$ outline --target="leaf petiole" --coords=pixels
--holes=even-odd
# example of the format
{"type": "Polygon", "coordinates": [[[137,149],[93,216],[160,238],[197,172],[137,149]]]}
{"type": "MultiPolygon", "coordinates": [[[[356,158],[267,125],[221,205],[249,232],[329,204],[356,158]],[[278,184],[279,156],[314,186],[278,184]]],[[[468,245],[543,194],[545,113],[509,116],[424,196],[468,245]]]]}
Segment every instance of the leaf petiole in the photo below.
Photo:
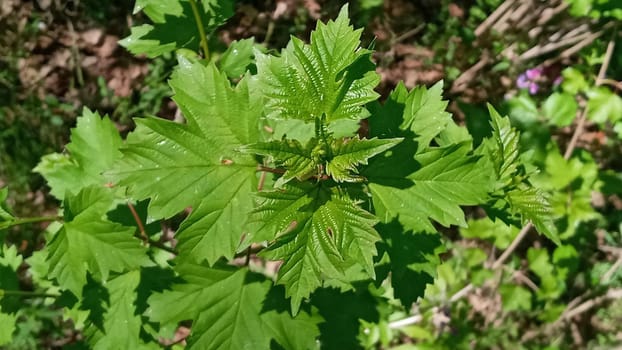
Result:
{"type": "Polygon", "coordinates": [[[18,218],[13,220],[5,222],[0,223],[0,230],[9,228],[15,226],[24,224],[44,222],[54,221],[58,220],[62,220],[62,217],[56,216],[43,216],[41,217],[18,218]]]}
{"type": "Polygon", "coordinates": [[[28,291],[14,290],[6,290],[0,289],[0,296],[17,296],[33,298],[48,298],[48,297],[52,298],[56,298],[60,296],[59,294],[54,294],[39,292],[28,291]]]}
{"type": "Polygon", "coordinates": [[[190,0],[190,2],[200,36],[200,43],[205,57],[204,58],[209,61],[210,55],[209,48],[207,42],[207,38],[199,11],[195,0],[190,0]]]}

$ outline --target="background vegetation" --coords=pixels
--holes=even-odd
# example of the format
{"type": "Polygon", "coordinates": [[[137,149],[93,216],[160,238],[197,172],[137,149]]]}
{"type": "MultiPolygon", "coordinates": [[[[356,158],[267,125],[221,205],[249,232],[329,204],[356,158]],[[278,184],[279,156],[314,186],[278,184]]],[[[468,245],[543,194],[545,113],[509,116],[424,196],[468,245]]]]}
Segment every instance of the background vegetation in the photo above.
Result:
{"type": "MultiPolygon", "coordinates": [[[[556,245],[526,226],[521,229],[486,217],[480,208],[466,208],[469,228],[441,228],[446,252],[422,299],[410,310],[402,309],[390,285],[379,285],[376,290],[326,296],[327,302],[339,304],[349,312],[342,321],[341,336],[357,339],[357,344],[324,343],[335,348],[404,349],[515,349],[622,348],[622,98],[622,44],[619,32],[622,10],[615,0],[564,0],[543,2],[526,0],[404,1],[360,0],[351,2],[350,16],[357,27],[363,27],[363,47],[374,42],[374,58],[382,79],[379,92],[384,100],[401,79],[409,89],[421,84],[430,86],[441,79],[456,123],[467,126],[477,145],[491,132],[486,101],[511,118],[512,124],[521,131],[520,153],[535,186],[549,192],[562,244],[556,245]],[[367,309],[358,307],[367,299],[374,299],[376,307],[367,309]]],[[[84,106],[110,116],[123,135],[134,128],[132,117],[154,115],[172,120],[180,119],[166,83],[177,60],[170,52],[153,59],[132,55],[117,42],[128,36],[132,25],[149,21],[143,14],[132,16],[133,4],[123,1],[2,0],[0,8],[0,187],[10,186],[7,203],[16,217],[55,215],[59,205],[34,169],[46,153],[61,152],[69,140],[69,131],[84,106]]],[[[7,349],[81,348],[84,338],[79,324],[62,316],[63,299],[49,297],[50,289],[27,268],[40,265],[34,253],[45,245],[45,224],[31,224],[0,231],[3,243],[0,256],[0,289],[23,292],[4,296],[1,305],[21,305],[15,330],[0,329],[0,340],[7,349]],[[8,279],[9,270],[18,271],[19,280],[8,279]]],[[[335,18],[343,1],[297,0],[263,1],[241,0],[236,2],[233,15],[210,40],[212,55],[221,55],[232,41],[252,37],[267,50],[281,49],[292,35],[307,38],[317,19],[335,18]]],[[[182,347],[189,328],[180,326],[173,339],[162,340],[162,346],[182,347]]],[[[177,228],[182,217],[165,221],[164,232],[177,228]]],[[[424,278],[407,269],[405,278],[424,278]]],[[[332,325],[325,324],[323,330],[329,333],[332,325]]],[[[405,265],[420,263],[415,257],[405,265]]]]}

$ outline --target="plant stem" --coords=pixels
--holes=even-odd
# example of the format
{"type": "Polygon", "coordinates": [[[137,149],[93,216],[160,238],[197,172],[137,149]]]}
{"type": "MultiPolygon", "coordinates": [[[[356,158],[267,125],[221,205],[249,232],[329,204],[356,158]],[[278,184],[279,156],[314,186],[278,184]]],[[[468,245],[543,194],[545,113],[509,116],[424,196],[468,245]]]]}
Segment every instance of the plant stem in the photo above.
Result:
{"type": "Polygon", "coordinates": [[[39,292],[28,291],[14,290],[4,290],[0,289],[0,296],[17,296],[35,298],[42,297],[40,298],[45,298],[49,297],[52,298],[56,298],[60,296],[61,295],[56,294],[52,294],[39,292]]]}
{"type": "Polygon", "coordinates": [[[269,173],[278,174],[284,174],[286,171],[284,169],[280,169],[267,167],[261,165],[257,167],[257,171],[265,172],[269,173]]]}
{"type": "Polygon", "coordinates": [[[19,225],[33,223],[46,222],[60,220],[63,218],[56,216],[43,216],[41,217],[18,218],[14,220],[2,223],[0,223],[0,229],[5,229],[10,227],[19,225]]]}
{"type": "Polygon", "coordinates": [[[209,61],[210,57],[210,54],[207,41],[207,37],[204,28],[199,10],[195,0],[190,0],[190,2],[200,36],[200,43],[204,54],[204,58],[209,61]]]}
{"type": "Polygon", "coordinates": [[[175,255],[178,255],[178,253],[175,248],[170,247],[163,244],[162,242],[148,239],[150,240],[147,241],[150,246],[158,248],[175,255]]]}
{"type": "Polygon", "coordinates": [[[142,239],[145,243],[149,243],[149,239],[147,235],[143,224],[141,219],[132,203],[128,201],[127,204],[130,211],[137,225],[142,239]]]}

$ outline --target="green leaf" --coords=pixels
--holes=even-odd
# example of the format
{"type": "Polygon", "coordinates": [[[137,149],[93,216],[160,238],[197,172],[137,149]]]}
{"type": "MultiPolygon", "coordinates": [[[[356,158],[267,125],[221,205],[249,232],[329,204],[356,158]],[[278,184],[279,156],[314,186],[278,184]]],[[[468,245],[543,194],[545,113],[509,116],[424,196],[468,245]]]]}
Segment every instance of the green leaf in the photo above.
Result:
{"type": "Polygon", "coordinates": [[[557,244],[560,244],[560,238],[554,225],[552,212],[548,197],[544,191],[533,187],[522,186],[506,193],[507,202],[509,203],[511,212],[522,217],[521,221],[524,225],[527,221],[531,221],[539,233],[543,234],[557,244]]]}
{"type": "Polygon", "coordinates": [[[261,90],[267,98],[266,105],[269,117],[280,119],[296,119],[312,121],[325,115],[328,123],[341,118],[360,119],[365,115],[364,105],[380,96],[373,90],[380,80],[370,60],[371,51],[359,48],[361,30],[353,30],[349,23],[347,6],[343,6],[337,19],[326,24],[318,22],[316,30],[311,33],[311,45],[304,44],[300,39],[292,37],[288,47],[281,52],[281,56],[277,57],[261,54],[256,54],[259,81],[261,90]]]}
{"type": "Polygon", "coordinates": [[[104,315],[103,330],[98,329],[93,324],[85,331],[89,336],[89,342],[94,350],[117,349],[155,349],[160,348],[154,344],[148,346],[141,341],[140,335],[142,323],[141,318],[136,312],[136,300],[137,296],[136,292],[140,279],[140,270],[134,270],[111,279],[106,285],[109,292],[109,301],[104,315]]]}
{"type": "Polygon", "coordinates": [[[239,149],[241,152],[250,153],[271,157],[276,165],[285,167],[287,169],[278,182],[276,186],[279,187],[284,184],[295,178],[304,181],[313,175],[314,170],[317,174],[317,168],[319,164],[313,158],[312,154],[314,149],[317,145],[317,140],[313,137],[304,147],[296,140],[290,140],[286,139],[279,141],[274,141],[257,143],[244,146],[239,149]]]}
{"type": "Polygon", "coordinates": [[[473,140],[473,136],[470,135],[468,129],[457,124],[452,120],[450,120],[445,128],[435,139],[436,143],[441,147],[448,146],[454,144],[462,143],[466,142],[472,147],[473,140]]]}
{"type": "Polygon", "coordinates": [[[508,117],[501,117],[492,105],[488,105],[493,132],[491,137],[483,142],[482,146],[493,165],[498,183],[496,189],[501,191],[500,203],[494,204],[497,209],[504,210],[502,203],[507,203],[509,213],[520,218],[520,222],[524,225],[530,220],[539,232],[558,244],[560,240],[556,229],[554,225],[552,213],[546,193],[539,189],[534,188],[528,181],[529,176],[524,173],[524,167],[519,156],[519,147],[520,135],[511,125],[508,117]]]}
{"type": "MultiPolygon", "coordinates": [[[[266,121],[273,130],[271,137],[272,140],[280,140],[284,138],[297,140],[302,143],[308,142],[311,138],[315,137],[315,123],[307,123],[301,120],[294,119],[282,120],[276,120],[270,119],[266,121]]],[[[329,132],[334,138],[351,137],[356,135],[360,127],[358,120],[345,119],[341,119],[333,122],[328,125],[329,132]]]]}
{"type": "Polygon", "coordinates": [[[142,11],[154,22],[162,23],[166,21],[165,16],[172,13],[179,13],[183,10],[179,1],[172,1],[150,0],[137,0],[133,10],[133,14],[136,14],[142,11]]]}
{"type": "Polygon", "coordinates": [[[10,246],[2,245],[0,251],[0,265],[10,267],[13,271],[17,271],[23,262],[23,256],[19,254],[15,245],[10,246]]]}
{"type": "Polygon", "coordinates": [[[330,145],[332,158],[326,163],[326,172],[337,182],[360,182],[362,178],[354,174],[358,173],[356,166],[362,164],[366,165],[368,159],[391,148],[403,140],[401,138],[387,139],[360,139],[357,137],[350,139],[348,138],[334,139],[330,145]]]}
{"type": "Polygon", "coordinates": [[[398,136],[409,136],[416,144],[417,152],[421,152],[428,148],[429,142],[442,132],[451,120],[451,114],[445,111],[448,102],[442,99],[443,82],[438,82],[428,90],[424,85],[410,91],[401,83],[395,88],[383,106],[376,105],[372,107],[372,116],[369,120],[371,136],[393,137],[398,136]]]}
{"type": "Polygon", "coordinates": [[[615,123],[622,119],[622,98],[607,88],[603,87],[597,87],[599,88],[590,89],[587,93],[589,98],[588,103],[588,118],[597,123],[602,124],[608,121],[612,123],[615,123]]]}
{"type": "Polygon", "coordinates": [[[312,304],[318,308],[318,312],[326,320],[319,325],[321,333],[319,339],[321,349],[362,349],[361,345],[357,338],[360,330],[361,320],[376,323],[381,319],[378,311],[379,301],[365,288],[358,288],[355,290],[342,293],[333,288],[321,288],[314,293],[311,299],[312,304]]]}
{"type": "Polygon", "coordinates": [[[251,193],[256,187],[256,162],[252,156],[240,154],[237,149],[244,145],[257,141],[261,106],[260,101],[249,92],[246,78],[242,79],[236,87],[232,88],[228,79],[212,65],[205,67],[198,63],[192,64],[182,59],[170,82],[175,94],[174,98],[187,120],[186,125],[155,118],[137,120],[137,130],[129,135],[125,146],[121,149],[123,157],[113,174],[120,185],[127,186],[131,197],[138,200],[150,198],[149,213],[151,219],[168,218],[190,206],[194,208],[191,214],[182,224],[177,234],[180,259],[189,259],[197,262],[206,259],[212,264],[222,256],[232,258],[245,232],[243,216],[253,208],[251,193]]]}
{"type": "Polygon", "coordinates": [[[512,120],[517,122],[525,128],[534,127],[539,124],[540,113],[538,109],[538,106],[533,98],[527,94],[524,93],[512,98],[508,101],[509,109],[509,115],[512,120]]]}
{"type": "Polygon", "coordinates": [[[581,17],[586,16],[588,15],[592,7],[593,0],[567,0],[568,3],[570,3],[571,7],[569,11],[573,16],[581,17]]]}
{"type": "Polygon", "coordinates": [[[0,311],[0,323],[3,327],[0,327],[0,346],[11,344],[13,338],[13,334],[16,328],[17,316],[16,314],[7,314],[0,311]]]}
{"type": "Polygon", "coordinates": [[[396,216],[406,229],[418,232],[436,232],[431,219],[445,226],[454,225],[465,226],[466,224],[460,205],[476,205],[486,202],[493,183],[488,169],[480,162],[480,158],[469,154],[470,150],[468,144],[459,144],[442,148],[434,148],[417,156],[413,160],[399,145],[392,150],[396,154],[387,156],[371,163],[363,174],[369,181],[375,210],[382,222],[389,222],[396,216]]]}
{"type": "Polygon", "coordinates": [[[566,93],[559,93],[555,92],[548,97],[542,106],[542,110],[546,118],[548,118],[550,122],[559,127],[562,127],[570,125],[576,116],[578,105],[573,95],[566,93]]]}
{"type": "Polygon", "coordinates": [[[0,222],[9,221],[13,221],[14,217],[10,212],[6,204],[6,200],[8,196],[8,189],[9,188],[5,187],[0,189],[0,222]]]}
{"type": "Polygon", "coordinates": [[[249,38],[237,41],[237,39],[231,43],[219,59],[218,66],[222,72],[224,72],[229,78],[237,78],[244,74],[249,66],[253,63],[254,51],[255,44],[253,38],[249,38]]]}
{"type": "Polygon", "coordinates": [[[518,311],[530,311],[532,306],[531,299],[531,293],[526,289],[522,287],[513,285],[504,284],[499,288],[499,292],[501,296],[503,307],[504,312],[518,311]]]}
{"type": "Polygon", "coordinates": [[[563,81],[561,85],[563,91],[568,93],[572,95],[575,95],[580,92],[587,90],[589,86],[582,73],[578,70],[574,68],[570,67],[562,70],[563,81]]]}
{"type": "Polygon", "coordinates": [[[103,282],[107,281],[111,271],[122,272],[142,266],[151,264],[146,252],[146,248],[142,246],[139,240],[133,237],[136,228],[122,226],[105,220],[104,216],[107,210],[102,208],[109,207],[112,203],[112,193],[108,189],[97,187],[89,187],[82,190],[76,197],[69,195],[65,202],[72,212],[71,221],[66,221],[61,230],[48,245],[49,252],[48,259],[50,265],[49,278],[56,278],[62,287],[69,290],[77,296],[82,296],[82,287],[87,283],[87,272],[91,273],[96,279],[103,282]]]}
{"type": "Polygon", "coordinates": [[[425,86],[421,86],[414,89],[409,92],[405,102],[404,119],[400,128],[404,130],[410,130],[415,133],[415,140],[420,146],[420,150],[426,149],[431,140],[441,132],[451,120],[451,114],[445,111],[448,101],[442,99],[442,94],[443,82],[439,81],[428,90],[425,86]]]}
{"type": "Polygon", "coordinates": [[[288,311],[283,306],[284,298],[271,299],[271,283],[261,276],[249,272],[245,269],[219,268],[210,268],[202,265],[184,264],[175,268],[185,283],[175,284],[171,290],[153,294],[148,301],[150,306],[147,313],[151,321],[167,324],[175,324],[183,320],[193,320],[192,334],[188,340],[189,349],[269,349],[272,338],[284,348],[300,349],[311,348],[318,334],[317,325],[319,319],[312,317],[306,312],[301,312],[296,318],[292,318],[288,311]]]}
{"type": "Polygon", "coordinates": [[[380,223],[376,227],[382,238],[382,246],[386,251],[390,259],[390,278],[395,298],[399,299],[405,308],[409,309],[418,298],[423,297],[427,284],[434,283],[437,267],[441,262],[439,254],[444,252],[445,248],[438,234],[429,234],[417,232],[406,232],[401,224],[395,219],[388,223],[380,223]]]}
{"type": "Polygon", "coordinates": [[[347,199],[338,197],[321,183],[316,185],[306,184],[286,185],[283,190],[258,193],[258,197],[264,200],[255,211],[251,219],[256,225],[256,236],[272,239],[276,234],[276,239],[262,255],[268,259],[284,261],[279,270],[277,283],[285,285],[287,296],[291,297],[292,311],[296,314],[302,301],[326,279],[332,278],[348,280],[344,273],[352,265],[361,265],[369,277],[374,277],[373,257],[376,253],[375,243],[379,238],[373,226],[377,221],[371,214],[358,207],[347,199]]]}
{"type": "Polygon", "coordinates": [[[493,220],[489,217],[475,220],[471,219],[467,222],[468,226],[460,229],[460,233],[462,237],[472,239],[478,238],[481,239],[486,239],[492,241],[497,248],[502,250],[506,249],[519,232],[519,228],[505,223],[501,220],[493,220]]]}
{"type": "Polygon", "coordinates": [[[20,296],[12,295],[3,295],[5,291],[13,291],[20,290],[20,284],[17,272],[17,269],[14,269],[14,265],[9,265],[15,261],[10,259],[14,261],[9,261],[7,265],[3,264],[0,264],[0,310],[10,313],[17,313],[23,304],[20,296]]]}
{"type": "MultiPolygon", "coordinates": [[[[186,0],[141,0],[136,3],[135,13],[142,8],[154,23],[131,27],[131,35],[118,42],[135,55],[144,54],[152,58],[182,48],[187,48],[197,51],[201,40],[190,2],[186,0]]],[[[234,13],[233,8],[234,3],[226,0],[201,0],[202,6],[198,6],[202,23],[207,34],[211,33],[214,29],[223,24],[234,13]]]]}
{"type": "Polygon", "coordinates": [[[91,185],[104,186],[107,182],[102,173],[110,169],[113,164],[121,155],[118,150],[122,142],[120,135],[113,122],[107,117],[103,118],[97,113],[85,108],[81,117],[78,118],[77,125],[71,132],[71,143],[66,146],[70,155],[55,153],[44,156],[41,161],[33,171],[40,173],[46,180],[51,189],[51,193],[57,198],[62,200],[68,191],[75,194],[84,188],[91,185]]]}
{"type": "Polygon", "coordinates": [[[509,118],[504,118],[499,115],[492,105],[488,105],[488,109],[491,117],[491,123],[493,131],[492,137],[488,141],[487,149],[489,156],[494,165],[495,172],[498,180],[505,186],[510,185],[512,182],[520,164],[519,159],[519,147],[520,135],[511,126],[509,118]]]}

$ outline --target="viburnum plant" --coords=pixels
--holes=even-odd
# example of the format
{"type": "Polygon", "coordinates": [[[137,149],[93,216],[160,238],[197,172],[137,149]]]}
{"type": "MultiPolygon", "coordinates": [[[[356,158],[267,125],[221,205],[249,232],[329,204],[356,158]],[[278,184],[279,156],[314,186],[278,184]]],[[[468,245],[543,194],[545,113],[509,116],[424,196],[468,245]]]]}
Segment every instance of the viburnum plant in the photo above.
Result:
{"type": "MultiPolygon", "coordinates": [[[[481,206],[492,219],[516,225],[532,222],[540,232],[557,241],[546,196],[532,185],[518,153],[519,134],[491,108],[492,135],[476,147],[465,128],[457,125],[445,110],[447,102],[442,99],[442,84],[409,90],[401,83],[382,104],[374,90],[380,81],[368,49],[360,47],[360,31],[350,25],[346,6],[334,21],[319,22],[308,43],[294,37],[279,54],[267,53],[250,40],[238,42],[217,58],[209,50],[207,34],[232,13],[216,0],[138,2],[155,24],[136,27],[123,44],[133,52],[154,56],[178,49],[179,63],[169,82],[185,123],[150,117],[135,119],[136,127],[123,141],[112,121],[86,109],[71,134],[67,152],[45,156],[35,170],[45,176],[53,195],[63,202],[58,218],[14,218],[7,208],[0,210],[0,228],[40,220],[54,220],[46,235],[47,246],[26,260],[37,289],[66,312],[94,349],[158,348],[171,338],[180,324],[192,329],[186,346],[196,349],[262,349],[355,348],[360,346],[356,337],[360,322],[377,313],[378,299],[390,294],[408,311],[432,281],[444,250],[438,226],[467,225],[462,206],[481,206]],[[182,213],[187,213],[171,240],[160,224],[182,213]],[[165,28],[181,24],[190,29],[171,31],[165,28]],[[187,51],[201,47],[203,57],[187,51]],[[271,267],[270,260],[281,262],[277,270],[271,267]]],[[[14,324],[19,313],[7,284],[2,285],[5,297],[0,301],[2,324],[14,324]]],[[[3,259],[22,262],[11,248],[3,247],[3,259]]]]}

